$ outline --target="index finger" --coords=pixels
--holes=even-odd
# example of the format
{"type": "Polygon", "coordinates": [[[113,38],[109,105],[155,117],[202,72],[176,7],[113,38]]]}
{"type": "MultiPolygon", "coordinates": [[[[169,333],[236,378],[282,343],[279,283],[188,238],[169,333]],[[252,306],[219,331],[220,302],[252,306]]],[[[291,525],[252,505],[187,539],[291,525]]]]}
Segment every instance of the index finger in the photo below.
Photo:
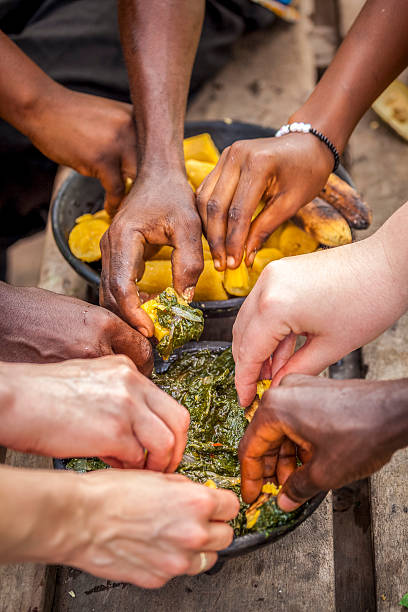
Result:
{"type": "Polygon", "coordinates": [[[269,358],[279,343],[279,338],[274,337],[271,327],[271,321],[264,321],[259,312],[250,317],[243,315],[239,311],[235,325],[241,328],[239,346],[235,347],[234,353],[235,365],[235,383],[240,402],[242,406],[248,406],[256,395],[256,386],[265,360],[269,358]]]}
{"type": "Polygon", "coordinates": [[[278,453],[281,445],[285,439],[285,435],[278,423],[273,423],[265,421],[261,405],[256,413],[254,418],[248,427],[239,445],[239,457],[241,465],[241,491],[242,497],[245,502],[250,503],[255,500],[261,491],[264,480],[264,457],[267,453],[269,457],[274,452],[278,453]]]}
{"type": "Polygon", "coordinates": [[[138,328],[141,333],[146,336],[152,336],[154,332],[153,322],[147,314],[140,308],[141,304],[136,282],[141,279],[144,269],[144,238],[141,234],[128,227],[116,226],[112,225],[101,241],[102,261],[102,266],[107,269],[102,282],[108,286],[103,290],[107,294],[111,293],[116,303],[113,307],[109,304],[107,305],[132,326],[138,328]]]}

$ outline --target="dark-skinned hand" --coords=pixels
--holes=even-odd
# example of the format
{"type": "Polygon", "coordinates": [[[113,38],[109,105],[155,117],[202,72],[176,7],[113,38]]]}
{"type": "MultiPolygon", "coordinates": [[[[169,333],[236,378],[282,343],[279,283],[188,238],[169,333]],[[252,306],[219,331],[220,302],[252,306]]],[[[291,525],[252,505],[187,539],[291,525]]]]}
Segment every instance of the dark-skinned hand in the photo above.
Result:
{"type": "Polygon", "coordinates": [[[149,341],[142,335],[112,313],[105,309],[77,299],[34,288],[18,288],[0,283],[0,294],[4,307],[4,311],[0,328],[2,335],[0,350],[0,360],[7,361],[41,363],[55,362],[77,358],[91,358],[117,354],[123,354],[129,357],[143,374],[150,375],[153,365],[152,349],[149,341]]]}
{"type": "Polygon", "coordinates": [[[121,317],[146,336],[153,336],[153,323],[146,313],[139,307],[141,303],[136,282],[142,278],[148,249],[155,246],[168,245],[174,247],[172,258],[173,283],[175,290],[187,300],[191,301],[196,283],[203,268],[203,257],[201,237],[201,222],[195,206],[194,195],[187,181],[184,171],[158,167],[140,172],[130,192],[101,241],[102,263],[102,272],[100,292],[100,303],[121,317]]]}
{"type": "Polygon", "coordinates": [[[389,461],[394,451],[403,446],[408,443],[407,430],[406,401],[408,389],[406,381],[381,381],[349,380],[339,381],[302,375],[291,374],[283,379],[279,387],[272,388],[264,394],[261,403],[240,444],[239,451],[241,466],[241,487],[244,501],[250,503],[256,499],[265,480],[274,479],[283,485],[278,497],[279,506],[286,511],[292,511],[319,492],[337,488],[370,475],[389,461]],[[298,468],[296,462],[295,445],[303,466],[298,468]]]}
{"type": "Polygon", "coordinates": [[[246,247],[246,264],[252,265],[256,252],[271,233],[283,222],[295,214],[299,208],[313,199],[325,184],[333,166],[333,157],[329,150],[314,135],[291,134],[277,139],[271,138],[237,141],[223,151],[219,162],[197,190],[197,204],[206,236],[210,246],[215,266],[218,270],[233,269],[239,265],[246,247]],[[261,199],[266,203],[263,211],[251,222],[255,210],[261,199]]]}
{"type": "Polygon", "coordinates": [[[42,153],[57,163],[71,167],[86,176],[98,178],[105,190],[105,205],[109,213],[113,214],[120,204],[125,194],[125,182],[127,177],[135,178],[136,174],[136,139],[131,105],[100,97],[71,91],[53,82],[49,94],[38,112],[33,115],[26,130],[29,138],[42,153]]]}

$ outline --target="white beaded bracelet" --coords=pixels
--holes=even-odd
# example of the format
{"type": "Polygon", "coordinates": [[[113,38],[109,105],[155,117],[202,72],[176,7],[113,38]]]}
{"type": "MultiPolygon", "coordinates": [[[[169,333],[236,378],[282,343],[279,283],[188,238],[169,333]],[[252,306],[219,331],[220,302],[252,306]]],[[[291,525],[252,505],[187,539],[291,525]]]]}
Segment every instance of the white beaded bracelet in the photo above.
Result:
{"type": "Polygon", "coordinates": [[[335,163],[334,162],[333,172],[337,171],[340,161],[340,156],[334,144],[323,134],[319,131],[313,128],[310,123],[296,122],[291,123],[283,125],[275,134],[276,138],[286,135],[290,133],[302,133],[306,134],[309,133],[314,135],[322,142],[327,146],[332,153],[334,157],[335,163]]]}

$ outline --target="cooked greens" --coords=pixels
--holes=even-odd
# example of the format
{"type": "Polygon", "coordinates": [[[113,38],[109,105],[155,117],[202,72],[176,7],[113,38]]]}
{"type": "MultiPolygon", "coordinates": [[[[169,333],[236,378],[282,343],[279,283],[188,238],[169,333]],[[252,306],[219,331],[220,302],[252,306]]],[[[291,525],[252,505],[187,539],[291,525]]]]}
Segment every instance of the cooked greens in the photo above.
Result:
{"type": "Polygon", "coordinates": [[[182,346],[190,341],[199,339],[204,329],[204,321],[203,312],[199,309],[192,308],[189,304],[178,295],[173,288],[168,288],[155,298],[143,304],[142,308],[151,318],[155,326],[155,336],[159,341],[156,349],[162,358],[168,359],[175,349],[182,346]]]}
{"type": "MultiPolygon", "coordinates": [[[[262,501],[252,513],[253,520],[247,525],[245,512],[249,507],[242,502],[240,495],[240,469],[237,451],[239,443],[248,424],[244,411],[239,404],[234,382],[235,367],[231,349],[229,348],[221,352],[212,352],[205,350],[194,352],[186,352],[170,363],[165,373],[153,373],[153,382],[187,408],[190,414],[190,425],[185,453],[177,471],[196,482],[205,483],[209,486],[231,489],[238,495],[241,501],[240,513],[231,523],[237,536],[250,532],[259,531],[270,533],[274,528],[291,522],[298,512],[286,514],[276,506],[276,497],[263,494],[262,501]]],[[[108,467],[100,459],[73,459],[67,464],[67,468],[83,472],[108,467]]]]}
{"type": "MultiPolygon", "coordinates": [[[[154,382],[189,410],[191,420],[186,449],[178,471],[195,481],[203,483],[213,481],[218,487],[231,489],[240,497],[240,468],[237,452],[239,443],[248,424],[244,411],[239,404],[234,382],[235,366],[231,349],[229,348],[220,353],[216,353],[205,350],[194,353],[185,353],[172,363],[164,373],[152,375],[154,382]]],[[[287,514],[280,510],[275,502],[276,497],[270,497],[261,508],[256,522],[249,530],[246,526],[245,510],[249,507],[241,501],[241,510],[239,515],[233,522],[235,534],[241,535],[249,531],[268,531],[292,520],[296,513],[287,514]]]]}

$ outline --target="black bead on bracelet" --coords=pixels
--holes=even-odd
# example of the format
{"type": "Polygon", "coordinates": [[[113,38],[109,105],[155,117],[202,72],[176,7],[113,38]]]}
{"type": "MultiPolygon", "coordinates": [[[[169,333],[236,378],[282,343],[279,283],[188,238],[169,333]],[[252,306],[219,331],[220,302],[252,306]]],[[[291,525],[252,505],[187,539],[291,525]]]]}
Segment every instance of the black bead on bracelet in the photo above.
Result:
{"type": "Polygon", "coordinates": [[[340,163],[340,156],[335,146],[326,136],[316,129],[312,128],[311,124],[300,122],[295,122],[291,124],[287,124],[283,126],[276,132],[275,137],[280,137],[287,134],[292,133],[310,133],[315,136],[329,148],[334,157],[334,161],[333,172],[336,171],[340,163]]]}

